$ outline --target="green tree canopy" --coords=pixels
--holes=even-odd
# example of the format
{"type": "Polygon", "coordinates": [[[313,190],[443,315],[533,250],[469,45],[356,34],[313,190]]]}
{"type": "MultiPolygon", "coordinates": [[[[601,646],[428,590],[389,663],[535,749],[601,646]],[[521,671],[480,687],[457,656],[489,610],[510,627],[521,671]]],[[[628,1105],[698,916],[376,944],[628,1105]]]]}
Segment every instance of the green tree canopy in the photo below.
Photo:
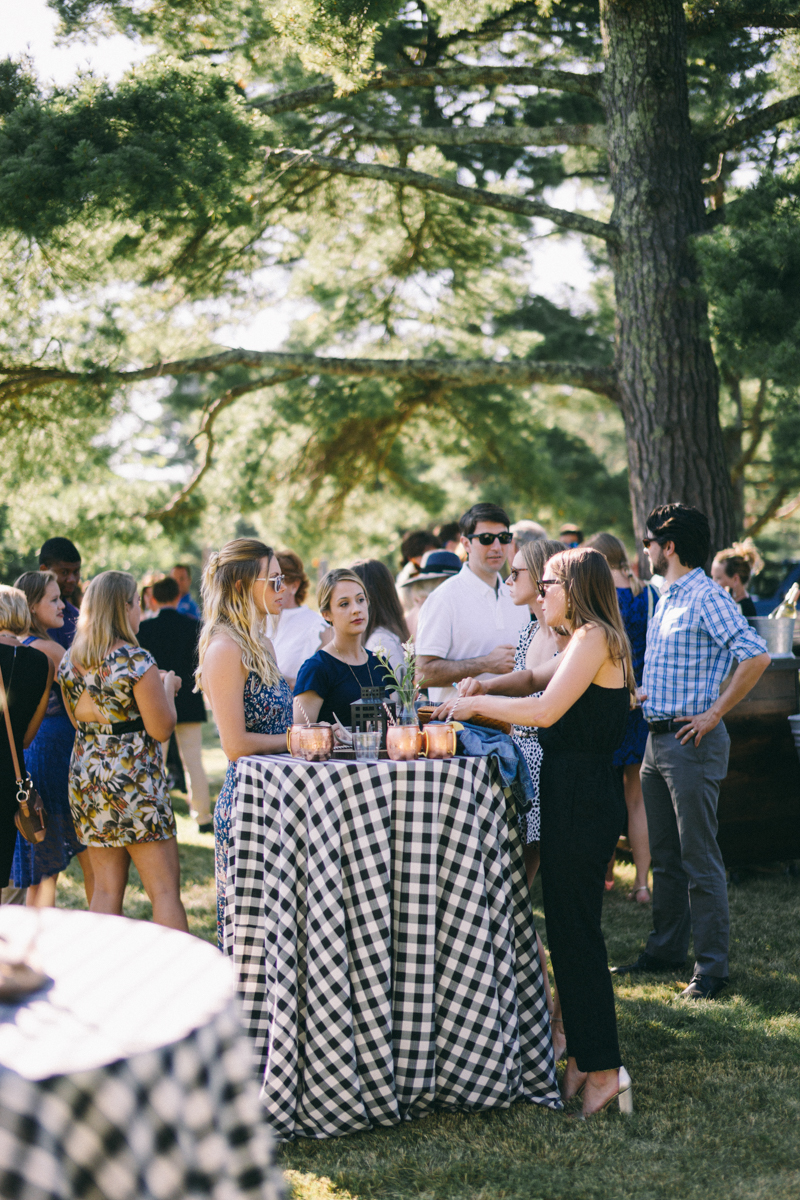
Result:
{"type": "MultiPolygon", "coordinates": [[[[326,521],[389,537],[397,527],[490,494],[523,511],[628,529],[626,461],[636,529],[652,503],[677,497],[707,508],[719,543],[789,507],[799,487],[797,357],[791,351],[797,315],[797,4],[735,1],[682,5],[675,0],[517,3],[489,0],[440,3],[249,2],[157,4],[118,0],[57,0],[64,34],[82,37],[111,26],[158,49],[114,86],[85,74],[67,88],[42,89],[30,63],[0,66],[0,212],[4,294],[0,423],[7,438],[6,487],[94,490],[106,503],[105,529],[126,520],[136,544],[210,536],[256,513],[312,550],[326,521]],[[571,311],[532,291],[531,276],[541,238],[582,237],[596,267],[597,288],[571,311]],[[280,350],[230,350],[223,333],[234,321],[277,314],[283,293],[298,314],[280,350]],[[155,468],[182,465],[193,473],[183,486],[131,485],[108,473],[126,455],[155,468]],[[67,458],[79,479],[53,486],[52,463],[67,458]]],[[[103,519],[78,506],[82,528],[98,540],[103,519]]],[[[11,517],[8,538],[27,536],[11,517]]]]}

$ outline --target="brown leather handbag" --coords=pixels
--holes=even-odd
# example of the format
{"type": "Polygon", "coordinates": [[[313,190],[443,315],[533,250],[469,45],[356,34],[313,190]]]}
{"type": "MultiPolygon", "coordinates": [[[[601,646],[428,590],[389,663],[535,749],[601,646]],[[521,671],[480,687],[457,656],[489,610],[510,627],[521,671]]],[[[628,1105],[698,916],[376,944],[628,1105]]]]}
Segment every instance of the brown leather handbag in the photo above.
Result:
{"type": "MultiPolygon", "coordinates": [[[[24,778],[21,771],[12,728],[5,686],[0,672],[0,702],[3,708],[7,733],[16,777],[18,810],[15,814],[15,824],[21,836],[31,843],[41,843],[46,835],[47,816],[42,799],[34,787],[32,779],[25,773],[24,778]]],[[[9,682],[10,687],[16,660],[16,647],[9,682]]]]}

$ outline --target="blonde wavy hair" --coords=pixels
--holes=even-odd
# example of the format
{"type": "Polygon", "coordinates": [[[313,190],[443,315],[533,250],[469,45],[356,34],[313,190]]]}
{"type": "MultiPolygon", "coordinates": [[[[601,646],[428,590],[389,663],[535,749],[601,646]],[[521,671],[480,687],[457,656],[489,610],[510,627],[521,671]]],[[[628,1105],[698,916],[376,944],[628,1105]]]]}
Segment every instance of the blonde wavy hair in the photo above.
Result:
{"type": "Polygon", "coordinates": [[[0,584],[0,629],[18,637],[27,635],[30,630],[31,615],[25,593],[16,587],[0,584]]]}
{"type": "Polygon", "coordinates": [[[33,606],[37,604],[44,598],[48,586],[52,583],[58,583],[57,578],[52,571],[31,571],[23,574],[16,579],[14,586],[25,594],[29,608],[30,618],[30,631],[43,640],[53,640],[47,630],[33,611],[33,606]]]}
{"type": "Polygon", "coordinates": [[[612,570],[617,570],[624,574],[628,580],[630,589],[634,597],[641,593],[644,585],[634,573],[627,559],[627,552],[623,542],[613,534],[606,532],[600,532],[587,539],[584,545],[596,549],[604,556],[612,570]]]}
{"type": "Polygon", "coordinates": [[[621,615],[616,590],[608,561],[600,551],[592,547],[582,546],[555,555],[549,561],[548,565],[557,579],[564,584],[566,601],[565,616],[574,630],[591,623],[601,628],[605,636],[611,660],[622,665],[626,685],[633,696],[636,689],[630,646],[621,615]]]}
{"type": "Polygon", "coordinates": [[[201,591],[204,618],[199,643],[195,691],[203,691],[202,670],[205,656],[215,633],[224,632],[240,647],[244,669],[256,673],[263,683],[273,687],[279,684],[281,676],[276,663],[268,649],[266,620],[256,607],[253,595],[254,584],[259,575],[261,562],[266,559],[268,564],[275,554],[271,547],[256,539],[240,538],[228,542],[221,550],[210,555],[203,572],[201,591]]]}
{"type": "Polygon", "coordinates": [[[96,669],[108,655],[114,642],[121,641],[136,646],[140,645],[130,623],[129,609],[137,597],[137,582],[128,572],[106,571],[94,577],[88,585],[84,594],[77,623],[75,637],[69,652],[71,661],[84,671],[96,669]]]}

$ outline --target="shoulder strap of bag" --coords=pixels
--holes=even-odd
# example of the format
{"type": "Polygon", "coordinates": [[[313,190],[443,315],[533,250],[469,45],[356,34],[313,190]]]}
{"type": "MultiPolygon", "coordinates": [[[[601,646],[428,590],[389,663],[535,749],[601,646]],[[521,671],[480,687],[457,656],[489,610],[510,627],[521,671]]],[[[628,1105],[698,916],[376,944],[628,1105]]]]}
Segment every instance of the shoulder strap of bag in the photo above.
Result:
{"type": "MultiPolygon", "coordinates": [[[[2,675],[2,670],[0,670],[0,702],[3,708],[7,733],[14,767],[16,780],[19,785],[23,782],[11,722],[6,691],[2,675]]],[[[9,688],[13,677],[13,673],[16,662],[16,648],[15,646],[11,672],[9,678],[9,688]]]]}

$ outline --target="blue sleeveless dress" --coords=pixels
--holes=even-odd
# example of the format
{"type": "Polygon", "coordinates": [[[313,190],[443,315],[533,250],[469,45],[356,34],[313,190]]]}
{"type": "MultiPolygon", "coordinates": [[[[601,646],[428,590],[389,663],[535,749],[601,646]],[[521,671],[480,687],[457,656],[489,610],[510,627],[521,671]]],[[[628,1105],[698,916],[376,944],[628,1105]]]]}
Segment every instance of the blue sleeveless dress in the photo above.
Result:
{"type": "MultiPolygon", "coordinates": [[[[293,707],[292,694],[286,681],[281,677],[279,684],[275,687],[265,684],[255,672],[250,672],[245,683],[244,694],[245,729],[251,733],[280,735],[285,733],[291,724],[293,707]]],[[[236,789],[236,762],[229,762],[223,786],[214,808],[216,895],[217,903],[217,928],[219,949],[223,949],[223,938],[229,840],[233,797],[236,789]]]]}
{"type": "MultiPolygon", "coordinates": [[[[42,843],[33,844],[18,835],[16,843],[11,875],[14,886],[21,888],[39,884],[43,878],[55,876],[65,869],[73,857],[85,849],[76,832],[70,809],[68,785],[70,760],[76,732],[66,712],[59,684],[53,683],[45,715],[33,741],[24,754],[26,768],[43,800],[47,814],[47,833],[42,843]]],[[[23,645],[28,645],[37,639],[33,636],[24,639],[23,645]]]]}

